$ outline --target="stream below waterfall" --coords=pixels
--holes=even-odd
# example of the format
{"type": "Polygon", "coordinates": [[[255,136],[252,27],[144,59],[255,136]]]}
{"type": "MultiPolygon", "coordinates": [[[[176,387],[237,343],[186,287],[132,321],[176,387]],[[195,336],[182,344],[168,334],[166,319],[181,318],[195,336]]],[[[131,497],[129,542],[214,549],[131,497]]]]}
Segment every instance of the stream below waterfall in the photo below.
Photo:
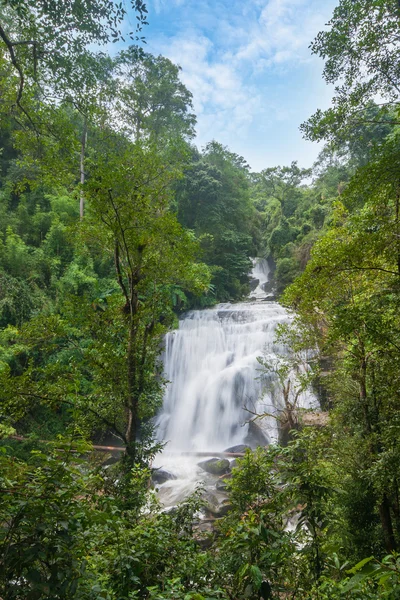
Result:
{"type": "MultiPolygon", "coordinates": [[[[290,318],[285,309],[276,302],[268,299],[267,291],[269,274],[268,262],[263,259],[255,259],[252,273],[252,291],[247,301],[233,304],[220,304],[210,309],[190,311],[181,318],[178,329],[167,334],[165,341],[164,370],[168,384],[162,409],[156,420],[158,438],[166,443],[164,451],[156,457],[154,467],[166,470],[173,477],[159,486],[160,500],[166,507],[175,505],[194,489],[198,481],[203,481],[206,487],[215,487],[216,477],[205,473],[198,465],[206,454],[210,457],[235,445],[244,444],[254,447],[276,441],[278,436],[277,421],[272,417],[265,417],[249,425],[248,421],[252,418],[251,412],[276,414],[283,406],[281,387],[275,375],[263,376],[257,357],[267,356],[271,361],[286,353],[286,348],[274,341],[277,324],[288,322],[290,318]]],[[[300,405],[306,409],[317,402],[311,393],[304,393],[300,405]]]]}

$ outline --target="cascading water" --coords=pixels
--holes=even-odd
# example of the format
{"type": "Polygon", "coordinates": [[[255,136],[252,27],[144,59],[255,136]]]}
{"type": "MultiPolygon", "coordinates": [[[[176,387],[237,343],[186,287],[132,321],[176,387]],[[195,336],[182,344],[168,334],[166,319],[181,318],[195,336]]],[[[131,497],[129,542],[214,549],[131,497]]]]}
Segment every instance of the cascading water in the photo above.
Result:
{"type": "MultiPolygon", "coordinates": [[[[271,360],[285,353],[285,348],[274,342],[276,326],[290,320],[284,308],[274,301],[266,301],[265,285],[268,280],[268,266],[265,260],[259,259],[254,262],[253,273],[254,288],[249,301],[235,304],[221,304],[211,309],[188,312],[180,322],[179,329],[166,335],[164,366],[168,385],[162,410],[157,419],[158,438],[167,443],[166,449],[156,462],[156,466],[167,468],[178,476],[178,481],[169,482],[168,489],[174,488],[167,503],[172,503],[181,494],[191,487],[190,481],[200,477],[194,465],[199,459],[176,459],[180,452],[217,452],[237,444],[246,443],[254,447],[258,443],[264,444],[277,439],[277,423],[273,416],[260,420],[249,429],[248,421],[253,416],[248,411],[274,414],[282,408],[282,390],[276,378],[269,376],[267,387],[261,377],[260,365],[256,358],[266,354],[271,360]]],[[[302,400],[302,406],[308,406],[313,399],[306,395],[302,400]]]]}
{"type": "Polygon", "coordinates": [[[270,270],[268,263],[265,259],[253,259],[252,281],[255,285],[254,289],[251,292],[249,298],[256,300],[266,300],[266,292],[265,288],[269,282],[270,270]]]}
{"type": "Polygon", "coordinates": [[[283,308],[274,303],[258,303],[222,304],[213,309],[191,312],[182,320],[178,331],[168,334],[166,341],[165,360],[165,371],[170,384],[166,394],[162,413],[159,418],[159,431],[162,439],[168,442],[169,449],[184,451],[216,451],[245,441],[248,427],[242,424],[250,417],[243,407],[255,410],[261,393],[260,368],[257,358],[262,355],[265,345],[272,352],[282,352],[284,348],[277,348],[273,343],[276,324],[287,321],[287,316],[283,308]]]}

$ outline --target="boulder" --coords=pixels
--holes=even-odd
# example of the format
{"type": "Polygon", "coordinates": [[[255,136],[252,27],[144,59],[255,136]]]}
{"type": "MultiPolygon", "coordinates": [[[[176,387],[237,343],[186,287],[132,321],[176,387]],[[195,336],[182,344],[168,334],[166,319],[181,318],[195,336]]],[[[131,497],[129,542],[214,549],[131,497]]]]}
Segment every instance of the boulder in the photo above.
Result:
{"type": "Polygon", "coordinates": [[[120,456],[111,455],[102,463],[102,467],[107,469],[111,466],[115,465],[116,464],[120,461],[120,456]]]}
{"type": "Polygon", "coordinates": [[[224,516],[228,513],[231,508],[231,504],[228,498],[225,496],[214,494],[208,492],[204,495],[205,505],[205,510],[209,513],[216,517],[220,517],[224,516]]]}
{"type": "Polygon", "coordinates": [[[193,531],[194,529],[194,541],[204,550],[208,548],[212,545],[214,537],[214,531],[213,522],[215,521],[214,517],[208,520],[204,520],[197,524],[194,524],[193,531]]]}
{"type": "Polygon", "coordinates": [[[226,491],[227,487],[227,481],[222,477],[216,481],[216,490],[219,491],[223,492],[226,491]]]}
{"type": "Polygon", "coordinates": [[[251,280],[250,278],[249,284],[250,290],[253,291],[258,287],[260,280],[256,278],[252,278],[251,280]]]}
{"type": "Polygon", "coordinates": [[[262,429],[256,422],[250,421],[249,423],[248,432],[245,440],[249,443],[251,447],[264,446],[269,445],[269,440],[266,433],[262,429]]]}
{"type": "Polygon", "coordinates": [[[176,476],[169,472],[165,470],[161,469],[155,469],[152,473],[152,474],[151,478],[154,483],[162,484],[169,480],[176,480],[177,478],[176,476]]]}
{"type": "Polygon", "coordinates": [[[212,458],[198,463],[198,464],[202,469],[208,473],[215,475],[221,475],[229,472],[229,460],[225,459],[216,458],[212,458]]]}
{"type": "Polygon", "coordinates": [[[251,447],[249,445],[243,444],[239,444],[228,448],[223,452],[230,453],[245,453],[246,450],[249,449],[251,450],[251,447]]]}
{"type": "Polygon", "coordinates": [[[161,511],[165,514],[172,516],[176,516],[178,512],[178,506],[171,506],[161,511]]]}

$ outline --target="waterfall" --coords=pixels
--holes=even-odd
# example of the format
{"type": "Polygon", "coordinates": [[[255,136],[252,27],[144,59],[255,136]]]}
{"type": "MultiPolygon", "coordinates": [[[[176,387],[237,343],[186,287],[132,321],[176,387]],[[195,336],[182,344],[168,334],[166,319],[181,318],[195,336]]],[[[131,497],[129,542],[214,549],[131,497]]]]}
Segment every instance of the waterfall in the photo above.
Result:
{"type": "Polygon", "coordinates": [[[253,259],[253,267],[251,275],[252,279],[257,285],[254,290],[251,291],[250,296],[251,299],[255,299],[264,300],[266,297],[266,292],[265,288],[269,281],[270,270],[268,263],[265,259],[253,259]]]}
{"type": "MultiPolygon", "coordinates": [[[[256,303],[249,302],[237,304],[221,304],[212,309],[189,312],[181,322],[178,330],[167,334],[164,365],[166,376],[170,382],[165,397],[163,409],[158,421],[160,437],[168,442],[169,449],[202,451],[219,450],[245,441],[249,427],[243,424],[251,417],[245,408],[255,411],[261,395],[260,366],[257,360],[266,348],[271,352],[283,352],[284,348],[277,348],[274,339],[276,325],[287,321],[287,315],[284,309],[276,302],[256,303]]],[[[276,423],[268,423],[274,430],[276,423]]],[[[271,397],[271,402],[276,402],[275,398],[271,397]]]]}
{"type": "MultiPolygon", "coordinates": [[[[253,268],[253,290],[248,301],[234,304],[220,304],[210,309],[189,311],[180,321],[178,330],[168,333],[165,342],[164,365],[165,375],[168,382],[163,407],[156,421],[159,438],[167,443],[166,448],[167,452],[215,452],[243,442],[255,447],[259,443],[264,444],[277,439],[277,422],[273,417],[257,420],[257,424],[249,429],[248,421],[253,417],[251,413],[266,412],[273,414],[282,408],[282,390],[277,378],[270,374],[266,381],[257,358],[267,354],[270,359],[284,354],[286,349],[274,341],[277,325],[288,322],[290,318],[285,309],[276,302],[266,300],[265,284],[268,280],[268,267],[265,260],[255,260],[253,268]]],[[[303,406],[308,406],[312,401],[311,395],[305,395],[302,401],[303,406]]],[[[171,467],[165,453],[161,465],[171,467]]]]}

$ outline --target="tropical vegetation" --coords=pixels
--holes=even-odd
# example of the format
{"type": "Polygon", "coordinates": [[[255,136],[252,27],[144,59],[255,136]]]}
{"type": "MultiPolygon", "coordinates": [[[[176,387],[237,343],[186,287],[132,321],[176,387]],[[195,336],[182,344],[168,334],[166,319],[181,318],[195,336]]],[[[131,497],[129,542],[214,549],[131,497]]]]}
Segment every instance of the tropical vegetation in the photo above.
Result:
{"type": "MultiPolygon", "coordinates": [[[[213,139],[200,151],[193,143],[196,120],[190,92],[179,79],[179,68],[166,58],[145,53],[139,46],[148,13],[142,0],[131,0],[139,26],[129,34],[131,46],[111,56],[105,51],[110,40],[120,41],[126,6],[109,0],[83,0],[79,2],[3,0],[0,5],[0,597],[4,600],[243,599],[400,599],[400,134],[400,7],[397,0],[339,0],[327,29],[317,35],[310,49],[325,61],[324,79],[336,85],[332,109],[318,111],[301,127],[305,137],[326,143],[312,170],[295,163],[252,172],[244,159],[213,139]],[[205,538],[195,525],[203,501],[199,490],[173,511],[163,511],[150,484],[152,460],[160,447],[154,436],[151,420],[161,405],[165,384],[161,361],[162,338],[184,310],[242,299],[249,293],[250,256],[263,256],[275,265],[275,292],[295,318],[278,332],[295,356],[308,351],[311,370],[296,385],[311,385],[318,393],[324,418],[311,423],[295,404],[285,406],[290,429],[282,444],[245,453],[228,481],[231,509],[205,538]],[[106,460],[93,446],[109,443],[120,447],[119,460],[106,460]]],[[[287,387],[288,369],[281,370],[282,385],[287,387]]]]}

